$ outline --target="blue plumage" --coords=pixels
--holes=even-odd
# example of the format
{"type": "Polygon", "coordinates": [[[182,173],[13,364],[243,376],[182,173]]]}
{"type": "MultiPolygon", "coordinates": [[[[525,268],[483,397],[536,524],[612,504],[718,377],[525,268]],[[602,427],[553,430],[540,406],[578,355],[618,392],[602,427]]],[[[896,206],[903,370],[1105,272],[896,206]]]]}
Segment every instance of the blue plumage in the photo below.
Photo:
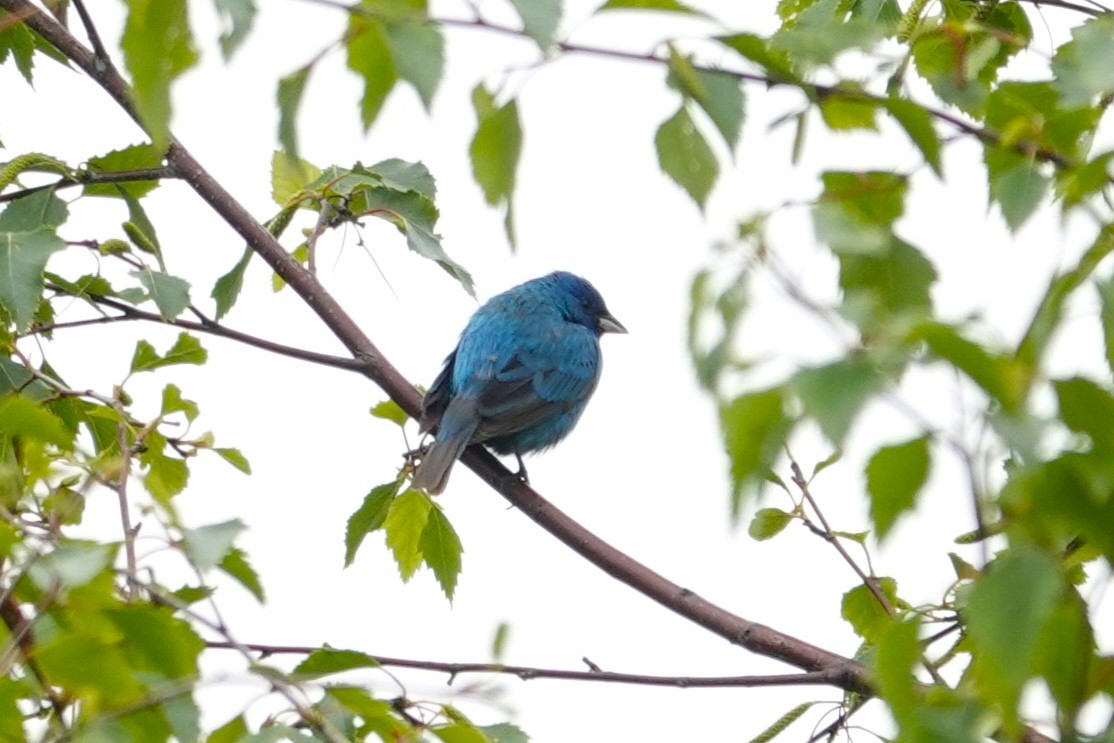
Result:
{"type": "Polygon", "coordinates": [[[564,438],[576,424],[597,385],[601,371],[600,334],[627,330],[611,315],[598,291],[588,281],[567,272],[555,272],[512,288],[490,299],[473,315],[424,400],[420,431],[435,431],[436,438],[414,474],[413,485],[434,494],[442,492],[454,463],[470,443],[483,443],[499,453],[519,455],[548,448],[564,438]]]}

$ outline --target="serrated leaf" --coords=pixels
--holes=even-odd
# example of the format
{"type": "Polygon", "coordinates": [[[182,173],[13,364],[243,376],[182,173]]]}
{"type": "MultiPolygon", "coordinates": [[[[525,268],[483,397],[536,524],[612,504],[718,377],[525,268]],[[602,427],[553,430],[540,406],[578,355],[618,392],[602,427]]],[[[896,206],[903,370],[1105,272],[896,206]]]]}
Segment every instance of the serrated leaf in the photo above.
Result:
{"type": "Polygon", "coordinates": [[[609,0],[597,11],[622,10],[634,10],[655,11],[691,15],[704,16],[705,14],[677,0],[609,0]]]}
{"type": "Polygon", "coordinates": [[[950,363],[977,384],[1008,411],[1017,410],[1024,400],[1026,389],[1025,374],[1020,364],[1013,359],[993,352],[962,336],[955,328],[937,323],[926,323],[917,328],[913,337],[924,341],[935,356],[950,363]]]}
{"type": "Polygon", "coordinates": [[[714,154],[692,120],[683,104],[676,114],[659,127],[655,136],[655,145],[660,167],[668,176],[684,189],[697,204],[703,209],[719,173],[719,167],[714,154]]]}
{"type": "Polygon", "coordinates": [[[75,588],[86,585],[111,564],[116,552],[114,546],[84,541],[68,540],[59,545],[55,550],[33,562],[28,569],[29,576],[42,590],[50,590],[57,586],[68,588],[75,588]]]}
{"type": "Polygon", "coordinates": [[[442,76],[444,65],[444,40],[439,26],[435,24],[403,23],[385,23],[385,36],[395,71],[399,78],[411,84],[418,93],[427,111],[431,110],[433,99],[442,76]]]}
{"type": "Polygon", "coordinates": [[[420,538],[420,548],[425,562],[432,570],[447,598],[451,601],[453,597],[462,565],[461,558],[463,547],[455,530],[440,508],[435,507],[430,510],[420,538]]]}
{"type": "Polygon", "coordinates": [[[233,548],[233,543],[236,538],[247,526],[237,518],[232,520],[193,529],[183,529],[184,546],[187,553],[195,565],[203,572],[220,564],[233,548]]]}
{"type": "Polygon", "coordinates": [[[865,357],[857,356],[837,361],[824,366],[801,370],[793,377],[791,385],[803,404],[807,414],[817,422],[826,437],[837,447],[841,446],[862,406],[884,387],[885,379],[877,367],[865,357]]]}
{"type": "Polygon", "coordinates": [[[215,447],[211,450],[214,452],[238,470],[248,475],[252,473],[250,464],[247,458],[237,448],[227,448],[215,447]]]}
{"type": "Polygon", "coordinates": [[[1052,61],[1052,80],[1064,107],[1089,106],[1095,98],[1114,93],[1114,66],[1108,63],[1114,56],[1114,21],[1109,14],[1102,14],[1086,21],[1072,30],[1072,40],[1059,48],[1052,61]]]}
{"type": "Polygon", "coordinates": [[[973,586],[968,595],[964,613],[971,642],[976,675],[992,699],[998,702],[1007,716],[1007,724],[1016,714],[1016,704],[1022,687],[1033,670],[1039,637],[1065,587],[1059,568],[1053,559],[1028,546],[1015,546],[997,558],[973,586]]]}
{"type": "Polygon", "coordinates": [[[275,151],[272,156],[272,197],[277,204],[284,207],[298,194],[308,189],[310,185],[321,177],[322,169],[305,160],[292,158],[287,154],[280,151],[275,151]]]}
{"type": "Polygon", "coordinates": [[[207,360],[207,352],[195,337],[183,331],[178,337],[173,345],[164,356],[160,356],[151,344],[144,340],[139,341],[133,354],[130,371],[135,372],[147,371],[166,366],[178,364],[204,364],[207,360]]]}
{"type": "Polygon", "coordinates": [[[538,44],[543,53],[547,52],[553,47],[562,12],[561,0],[511,0],[511,3],[522,20],[524,32],[538,44]]]}
{"type": "Polygon", "coordinates": [[[229,272],[223,275],[215,282],[210,296],[215,300],[216,306],[215,319],[219,321],[226,315],[235,304],[242,289],[244,276],[254,252],[249,246],[244,251],[240,259],[229,272]]]}
{"type": "Polygon", "coordinates": [[[26,329],[31,323],[43,292],[43,274],[47,261],[52,254],[65,248],[65,242],[54,233],[53,228],[42,227],[33,231],[7,232],[0,225],[0,304],[8,312],[15,324],[17,330],[26,329]]]}
{"type": "Polygon", "coordinates": [[[213,0],[221,22],[222,28],[219,39],[220,47],[225,61],[230,60],[233,55],[246,38],[251,29],[256,12],[254,0],[213,0]]]}
{"type": "Polygon", "coordinates": [[[154,301],[162,317],[167,320],[174,320],[190,305],[189,284],[181,278],[145,267],[129,273],[137,278],[154,301]]]}
{"type": "Polygon", "coordinates": [[[28,84],[33,84],[33,63],[35,47],[35,37],[25,24],[6,18],[7,12],[0,12],[0,62],[5,62],[10,52],[17,68],[28,84]]]}
{"type": "Polygon", "coordinates": [[[160,416],[164,417],[175,412],[182,412],[188,421],[194,421],[200,412],[196,402],[182,398],[180,389],[177,385],[169,384],[164,387],[162,397],[162,403],[160,412],[160,416]]]}
{"type": "Polygon", "coordinates": [[[509,723],[498,723],[492,725],[477,727],[493,743],[529,743],[530,737],[516,725],[509,723]]]}
{"type": "Polygon", "coordinates": [[[904,130],[912,142],[919,150],[936,175],[942,177],[941,144],[930,114],[923,107],[905,99],[890,98],[885,101],[885,107],[891,115],[904,130]]]}
{"type": "Polygon", "coordinates": [[[147,448],[140,456],[140,460],[147,469],[143,479],[144,485],[156,500],[167,505],[170,499],[182,492],[188,483],[189,473],[188,466],[184,460],[164,454],[165,444],[155,445],[155,434],[148,435],[147,448]]]}
{"type": "Polygon", "coordinates": [[[992,201],[998,203],[1007,225],[1012,232],[1016,232],[1033,214],[1047,192],[1050,181],[1049,177],[1043,174],[1037,162],[1031,158],[988,149],[986,157],[989,181],[989,193],[992,201]]]}
{"type": "Polygon", "coordinates": [[[436,181],[426,166],[421,162],[410,162],[396,158],[392,158],[375,163],[366,170],[376,175],[385,186],[400,191],[414,191],[432,202],[436,196],[436,181]]]}
{"type": "Polygon", "coordinates": [[[422,564],[421,537],[432,507],[431,502],[421,491],[410,489],[395,498],[391,503],[383,524],[386,531],[386,543],[391,550],[404,582],[408,581],[422,564]]]}
{"type": "Polygon", "coordinates": [[[399,488],[399,481],[393,481],[373,488],[365,497],[361,505],[349,518],[346,529],[345,540],[345,557],[344,566],[348,567],[352,562],[359,548],[367,534],[382,527],[399,488]]]}
{"type": "Polygon", "coordinates": [[[388,95],[395,85],[398,77],[383,23],[377,19],[352,12],[349,22],[349,30],[345,37],[348,68],[360,76],[365,84],[360,104],[363,129],[367,131],[378,115],[388,95]]]}
{"type": "Polygon", "coordinates": [[[265,593],[260,578],[248,561],[246,553],[233,546],[225,555],[218,565],[221,570],[236,580],[245,588],[261,603],[265,603],[265,593]]]}
{"type": "Polygon", "coordinates": [[[42,228],[56,228],[65,222],[69,217],[68,206],[50,189],[43,189],[8,203],[0,214],[0,233],[9,232],[15,233],[36,231],[42,228]]]}
{"type": "Polygon", "coordinates": [[[308,77],[313,68],[307,65],[284,77],[279,80],[276,96],[279,113],[278,138],[282,150],[293,158],[298,158],[297,129],[296,124],[297,116],[308,77]]]}
{"type": "Polygon", "coordinates": [[[126,67],[132,77],[135,106],[157,149],[162,150],[167,144],[171,114],[170,86],[175,79],[197,62],[198,56],[193,45],[185,0],[125,0],[128,7],[127,20],[121,42],[126,67]]]}
{"type": "MultiPolygon", "coordinates": [[[[501,204],[505,207],[509,225],[512,225],[513,203],[517,171],[522,148],[523,136],[516,100],[512,100],[501,106],[497,106],[493,95],[479,84],[473,91],[472,99],[477,118],[477,128],[469,148],[473,177],[483,190],[486,202],[493,206],[501,204]]],[[[507,234],[509,242],[514,246],[514,231],[508,227],[507,234]]]]}
{"type": "Polygon", "coordinates": [[[376,659],[362,652],[357,651],[325,647],[314,651],[293,669],[293,674],[305,678],[316,678],[359,668],[377,668],[380,664],[376,659]]]}
{"type": "Polygon", "coordinates": [[[870,99],[862,97],[853,90],[848,94],[841,91],[822,97],[819,106],[822,119],[828,127],[834,131],[841,131],[861,129],[876,131],[877,127],[876,115],[878,108],[878,103],[870,99]]]}
{"type": "Polygon", "coordinates": [[[1114,398],[1108,390],[1087,379],[1077,377],[1067,380],[1058,380],[1053,383],[1059,406],[1060,418],[1067,427],[1074,431],[1085,434],[1090,438],[1095,449],[1106,452],[1114,450],[1114,430],[1110,425],[1114,411],[1114,398]]]}
{"type": "Polygon", "coordinates": [[[763,541],[771,538],[783,531],[793,518],[792,514],[776,508],[763,508],[756,512],[748,528],[749,535],[756,540],[763,541]]]}
{"type": "Polygon", "coordinates": [[[789,433],[791,422],[785,414],[784,392],[779,388],[743,395],[722,406],[720,413],[721,425],[729,459],[732,484],[732,516],[737,518],[741,509],[744,494],[763,482],[789,433]]]}
{"type": "Polygon", "coordinates": [[[915,666],[919,663],[922,653],[918,637],[918,624],[912,621],[895,623],[883,633],[873,658],[873,663],[881,694],[899,722],[907,723],[913,714],[919,697],[916,683],[915,666]]]}
{"type": "Polygon", "coordinates": [[[885,538],[899,516],[914,507],[916,497],[926,482],[929,469],[929,438],[921,437],[902,444],[880,448],[871,458],[866,467],[867,489],[871,499],[871,516],[880,541],[885,538]]]}
{"type": "Polygon", "coordinates": [[[0,433],[7,437],[31,439],[55,445],[65,450],[73,449],[74,432],[67,428],[59,418],[40,404],[25,397],[13,394],[0,397],[0,433]]]}
{"type": "MultiPolygon", "coordinates": [[[[844,594],[841,603],[841,617],[851,624],[857,634],[869,643],[875,644],[886,630],[893,624],[893,620],[874,594],[866,585],[859,585],[844,594]]],[[[896,582],[891,578],[884,577],[873,579],[880,592],[887,600],[892,608],[896,602],[896,582]]]]}
{"type": "Polygon", "coordinates": [[[400,426],[404,426],[411,418],[395,401],[387,399],[377,404],[371,408],[370,413],[372,416],[393,422],[400,426]]]}
{"type": "MultiPolygon", "coordinates": [[[[159,167],[163,161],[162,152],[150,144],[138,144],[91,158],[87,162],[86,168],[89,172],[100,174],[132,171],[159,167]]],[[[119,198],[125,193],[136,199],[140,198],[159,186],[159,181],[154,180],[112,183],[88,184],[83,187],[83,196],[102,196],[119,198]]]]}

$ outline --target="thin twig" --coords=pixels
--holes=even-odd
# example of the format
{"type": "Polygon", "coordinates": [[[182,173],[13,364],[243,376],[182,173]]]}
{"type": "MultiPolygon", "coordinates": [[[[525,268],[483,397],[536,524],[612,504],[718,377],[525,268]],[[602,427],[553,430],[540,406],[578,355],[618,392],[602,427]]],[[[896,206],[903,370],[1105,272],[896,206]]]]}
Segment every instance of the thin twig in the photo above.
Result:
{"type": "Polygon", "coordinates": [[[84,5],[84,0],[72,0],[72,3],[75,7],[79,15],[96,57],[102,62],[106,69],[112,67],[112,62],[91,18],[84,5]]]}
{"type": "Polygon", "coordinates": [[[10,202],[46,190],[59,190],[79,186],[154,180],[176,179],[177,175],[169,168],[165,167],[150,168],[127,171],[103,172],[82,171],[72,176],[66,176],[53,183],[23,189],[0,195],[0,203],[10,202]]]}
{"type": "MultiPolygon", "coordinates": [[[[379,665],[446,673],[450,675],[449,684],[458,675],[466,673],[484,673],[513,675],[522,680],[547,679],[590,681],[685,688],[755,687],[831,684],[831,677],[823,672],[791,674],[707,677],[693,676],[667,676],[612,672],[598,670],[578,671],[492,663],[457,663],[399,658],[368,654],[379,665]]],[[[308,655],[323,648],[308,646],[294,646],[242,643],[244,647],[260,653],[265,657],[282,654],[308,655]]],[[[210,649],[238,649],[228,642],[206,642],[210,649]]]]}
{"type": "Polygon", "coordinates": [[[127,492],[127,487],[130,476],[133,451],[128,442],[128,430],[123,411],[118,409],[123,419],[118,425],[117,434],[117,443],[120,453],[121,463],[113,487],[117,494],[122,528],[124,533],[124,542],[127,573],[125,596],[129,601],[135,598],[138,585],[138,566],[136,556],[135,541],[139,526],[132,527],[127,492]]]}

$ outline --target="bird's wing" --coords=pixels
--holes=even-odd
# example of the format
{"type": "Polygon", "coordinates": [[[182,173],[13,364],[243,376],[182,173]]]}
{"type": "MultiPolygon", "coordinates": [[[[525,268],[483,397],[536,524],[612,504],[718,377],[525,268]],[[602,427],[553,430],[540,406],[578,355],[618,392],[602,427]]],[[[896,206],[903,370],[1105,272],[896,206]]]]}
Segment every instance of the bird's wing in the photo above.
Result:
{"type": "Polygon", "coordinates": [[[483,440],[527,429],[573,407],[587,399],[595,389],[600,373],[600,357],[597,339],[590,331],[575,326],[550,338],[546,342],[527,345],[505,359],[497,359],[494,367],[471,385],[477,397],[478,409],[482,422],[476,434],[476,440],[483,440]]]}
{"type": "Polygon", "coordinates": [[[419,428],[420,432],[434,431],[437,427],[448,406],[451,396],[451,381],[454,369],[457,350],[454,350],[446,359],[440,372],[424,397],[419,428]]]}

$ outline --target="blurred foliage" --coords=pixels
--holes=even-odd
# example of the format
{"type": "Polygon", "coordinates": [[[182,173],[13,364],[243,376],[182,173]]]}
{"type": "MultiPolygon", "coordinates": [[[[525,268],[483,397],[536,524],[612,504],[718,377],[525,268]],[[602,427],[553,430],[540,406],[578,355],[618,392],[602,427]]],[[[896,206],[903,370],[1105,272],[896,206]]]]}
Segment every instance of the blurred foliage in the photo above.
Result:
{"type": "MultiPolygon", "coordinates": [[[[730,512],[739,519],[763,488],[783,488],[793,507],[757,509],[748,532],[757,540],[784,538],[795,521],[831,542],[863,578],[842,600],[841,614],[854,630],[903,741],[1018,739],[1035,719],[1048,720],[1063,741],[1112,739],[1078,727],[1082,708],[1114,697],[1114,659],[1096,650],[1086,569],[1114,564],[1114,401],[1109,371],[1045,372],[1049,347],[1081,293],[1097,297],[1102,309],[1090,336],[1114,369],[1114,282],[1106,257],[1114,247],[1111,151],[1093,151],[1097,132],[1114,99],[1114,15],[1087,4],[1063,11],[1075,27],[1051,55],[1032,48],[1035,5],[1015,2],[914,2],[904,11],[894,0],[779,0],[779,28],[767,36],[726,27],[700,8],[673,0],[610,0],[596,12],[702,18],[716,28],[706,37],[665,41],[644,60],[658,65],[676,111],[658,126],[651,146],[663,173],[703,210],[745,138],[745,83],[798,90],[801,103],[780,120],[798,128],[787,162],[797,162],[809,127],[885,139],[898,130],[939,179],[953,142],[973,137],[981,148],[986,197],[1015,234],[1041,209],[1092,220],[1094,237],[1077,264],[1052,277],[1022,339],[988,342],[977,323],[940,317],[933,300],[936,246],[915,244],[901,223],[908,202],[918,197],[909,171],[824,171],[808,206],[816,241],[836,265],[831,302],[811,299],[781,270],[768,214],[742,215],[738,232],[692,283],[689,348],[700,384],[717,403],[731,481],[730,512]],[[930,426],[877,447],[861,464],[870,531],[838,532],[826,522],[809,487],[823,468],[857,466],[839,454],[858,431],[863,410],[892,396],[920,368],[947,369],[977,400],[986,437],[972,446],[930,426]],[[874,576],[869,551],[915,509],[937,460],[956,456],[972,473],[971,510],[950,520],[958,542],[984,545],[979,564],[948,553],[957,578],[938,604],[913,606],[902,600],[898,578],[874,576]],[[842,354],[757,384],[750,379],[759,362],[741,356],[754,286],[771,281],[850,341],[842,354]],[[835,450],[806,477],[787,452],[813,426],[835,450]],[[1056,709],[1050,716],[1022,703],[1032,684],[1045,688],[1056,709]],[[1018,57],[1041,64],[1044,73],[1013,79],[1007,65],[1018,57]],[[842,61],[870,60],[871,74],[848,76],[842,61]]],[[[365,688],[319,682],[335,673],[378,665],[361,651],[316,649],[289,673],[253,660],[251,669],[288,700],[299,725],[272,718],[253,728],[241,714],[206,735],[194,695],[205,638],[228,631],[194,606],[214,600],[208,576],[221,571],[264,602],[264,582],[236,542],[244,523],[185,524],[176,505],[188,489],[192,457],[214,454],[250,474],[245,455],[193,430],[201,407],[167,381],[158,412],[136,410],[127,388],[135,376],[208,360],[198,336],[185,330],[163,351],[140,337],[118,383],[101,392],[87,388],[80,368],[55,369],[49,358],[56,313],[75,301],[88,308],[90,323],[139,318],[212,329],[236,305],[252,254],[249,249],[210,289],[212,320],[198,308],[195,288],[172,270],[189,256],[165,255],[143,202],[157,187],[173,120],[173,85],[205,52],[192,33],[186,0],[127,0],[120,53],[149,141],[70,163],[42,152],[18,153],[0,165],[0,611],[5,673],[0,680],[0,738],[7,740],[360,740],[518,743],[528,738],[511,724],[477,727],[453,707],[379,698],[365,688]],[[78,540],[85,500],[105,489],[161,527],[163,541],[196,576],[196,581],[165,584],[135,555],[135,529],[125,517],[120,541],[78,540]],[[117,201],[129,217],[108,235],[74,235],[66,228],[71,209],[98,208],[92,196],[117,201]],[[87,250],[100,259],[95,274],[70,275],[55,267],[56,255],[87,250]],[[59,196],[75,184],[83,189],[68,203],[59,196]]],[[[281,240],[299,212],[317,223],[287,244],[291,254],[312,270],[321,233],[373,216],[396,226],[409,249],[432,261],[472,293],[472,276],[440,246],[435,180],[424,165],[397,159],[321,167],[298,157],[298,112],[318,61],[338,48],[363,87],[353,113],[372,128],[401,82],[431,108],[447,65],[444,28],[422,0],[360,0],[348,8],[346,30],[327,50],[306,50],[302,66],[275,79],[279,126],[271,180],[278,211],[266,225],[281,240]]],[[[428,566],[450,600],[456,588],[464,548],[441,506],[407,486],[406,464],[395,479],[372,488],[346,526],[345,565],[352,563],[367,535],[381,530],[404,580],[428,566]]],[[[518,165],[528,124],[518,107],[518,89],[481,80],[472,92],[477,124],[469,148],[474,176],[488,203],[504,210],[511,244],[518,165]]],[[[563,40],[559,0],[510,0],[522,28],[493,26],[477,15],[474,25],[531,38],[542,62],[586,50],[563,40]]],[[[0,10],[0,59],[33,83],[36,64],[66,60],[15,15],[0,10]]],[[[250,36],[258,10],[253,0],[214,0],[221,26],[216,46],[227,61],[250,36]]],[[[786,713],[758,738],[770,741],[810,709],[809,701],[786,713]]],[[[405,428],[409,419],[389,401],[371,414],[405,428]]],[[[68,2],[54,0],[49,11],[64,19],[68,2]]]]}

